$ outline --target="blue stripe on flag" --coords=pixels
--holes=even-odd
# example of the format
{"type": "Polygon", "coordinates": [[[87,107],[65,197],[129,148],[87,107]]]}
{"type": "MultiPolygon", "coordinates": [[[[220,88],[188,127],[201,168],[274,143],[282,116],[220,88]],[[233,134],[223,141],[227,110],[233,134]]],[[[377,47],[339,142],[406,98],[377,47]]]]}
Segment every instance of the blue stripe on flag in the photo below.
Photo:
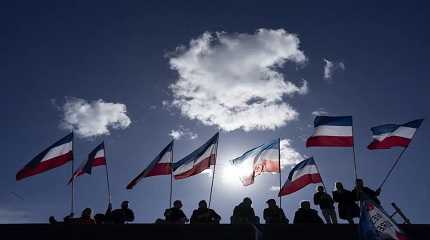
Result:
{"type": "Polygon", "coordinates": [[[323,125],[342,126],[352,126],[352,116],[317,116],[314,121],[314,127],[317,127],[323,125]]]}
{"type": "Polygon", "coordinates": [[[290,172],[288,178],[288,180],[292,181],[292,177],[295,172],[299,170],[304,168],[305,166],[312,165],[316,165],[314,160],[313,157],[311,157],[309,158],[304,160],[297,164],[290,172]]]}
{"type": "Polygon", "coordinates": [[[406,127],[415,128],[419,128],[422,123],[424,119],[419,119],[403,124],[402,126],[406,127]]]}

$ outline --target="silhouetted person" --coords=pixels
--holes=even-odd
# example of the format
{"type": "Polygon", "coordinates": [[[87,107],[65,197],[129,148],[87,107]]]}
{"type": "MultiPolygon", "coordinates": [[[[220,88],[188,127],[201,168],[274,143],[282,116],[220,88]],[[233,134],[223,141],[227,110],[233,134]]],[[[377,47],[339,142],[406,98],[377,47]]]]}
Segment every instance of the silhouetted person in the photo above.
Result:
{"type": "Polygon", "coordinates": [[[221,217],[213,210],[208,208],[205,200],[203,200],[199,202],[199,207],[193,211],[190,221],[191,224],[201,223],[208,224],[219,224],[221,217]]]}
{"type": "Polygon", "coordinates": [[[181,201],[180,200],[176,200],[173,204],[173,207],[169,209],[166,209],[164,215],[166,219],[166,223],[173,224],[184,224],[189,221],[188,219],[182,210],[181,211],[182,206],[183,206],[181,201]]]}
{"type": "Polygon", "coordinates": [[[128,207],[128,201],[123,201],[121,204],[121,209],[116,209],[112,211],[111,215],[113,222],[114,223],[119,224],[123,224],[125,223],[134,221],[134,214],[132,210],[128,207]]]}
{"type": "Polygon", "coordinates": [[[310,207],[310,202],[308,201],[303,201],[301,202],[301,206],[295,213],[294,220],[294,224],[324,224],[323,220],[321,218],[318,214],[318,212],[310,207]]]}
{"type": "Polygon", "coordinates": [[[374,202],[379,205],[380,205],[380,202],[378,198],[381,192],[381,189],[379,188],[375,191],[367,187],[365,187],[362,179],[356,179],[356,186],[352,191],[355,201],[360,201],[362,197],[367,197],[374,202]],[[363,192],[364,194],[364,195],[362,194],[363,192]]]}
{"type": "Polygon", "coordinates": [[[247,198],[244,198],[242,202],[234,208],[233,215],[231,218],[231,223],[235,224],[239,223],[247,223],[258,224],[259,222],[259,218],[255,216],[255,213],[252,207],[252,202],[250,198],[246,197],[247,198]]]}
{"type": "Polygon", "coordinates": [[[313,200],[314,198],[314,204],[319,206],[321,210],[323,216],[327,224],[332,224],[330,223],[337,224],[337,218],[334,206],[334,202],[332,198],[329,194],[325,192],[325,190],[323,186],[317,186],[317,191],[314,195],[313,200]]]}
{"type": "Polygon", "coordinates": [[[355,224],[353,219],[359,217],[360,213],[360,210],[358,206],[355,202],[355,200],[354,196],[352,192],[344,189],[342,183],[336,181],[335,186],[336,190],[334,191],[333,192],[333,200],[338,203],[338,210],[339,218],[346,220],[351,224],[355,224]]]}
{"type": "Polygon", "coordinates": [[[96,214],[94,216],[94,220],[96,224],[102,224],[106,223],[104,221],[105,215],[101,213],[96,214]]]}
{"type": "Polygon", "coordinates": [[[82,224],[95,224],[94,218],[93,220],[91,216],[92,212],[91,208],[85,208],[82,212],[81,216],[78,220],[77,223],[82,224]]]}
{"type": "Polygon", "coordinates": [[[50,216],[49,219],[49,223],[52,224],[58,224],[61,223],[57,221],[54,216],[50,216]]]}
{"type": "Polygon", "coordinates": [[[289,221],[286,217],[282,208],[280,208],[276,205],[276,201],[274,199],[270,199],[265,202],[268,204],[268,208],[264,209],[264,211],[263,216],[266,224],[287,224],[290,222],[289,221]]]}
{"type": "Polygon", "coordinates": [[[79,219],[80,218],[74,218],[74,213],[70,213],[70,214],[64,217],[64,219],[63,219],[65,224],[73,224],[78,223],[79,219]]]}

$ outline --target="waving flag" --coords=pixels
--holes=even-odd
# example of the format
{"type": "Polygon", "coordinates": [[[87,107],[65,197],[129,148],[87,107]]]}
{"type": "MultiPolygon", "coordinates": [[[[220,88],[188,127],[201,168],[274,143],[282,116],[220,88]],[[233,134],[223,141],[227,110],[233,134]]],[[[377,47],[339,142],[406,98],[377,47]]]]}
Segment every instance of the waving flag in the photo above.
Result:
{"type": "Polygon", "coordinates": [[[36,175],[49,170],[60,166],[68,162],[73,160],[73,133],[70,134],[61,139],[40,153],[35,157],[17,173],[16,178],[17,181],[30,176],[36,175]]]}
{"type": "Polygon", "coordinates": [[[280,188],[279,196],[287,195],[295,192],[299,190],[312,183],[321,183],[322,179],[320,175],[316,164],[312,156],[311,158],[306,159],[296,165],[290,172],[287,180],[281,189],[280,188]]]}
{"type": "Polygon", "coordinates": [[[368,145],[368,149],[374,150],[375,149],[388,149],[394,147],[407,147],[411,141],[416,131],[420,126],[424,119],[419,119],[407,123],[398,125],[399,124],[387,124],[374,127],[370,128],[373,134],[373,139],[372,144],[368,145]]]}
{"type": "Polygon", "coordinates": [[[246,152],[241,156],[237,158],[230,161],[233,166],[237,169],[237,172],[241,181],[244,186],[247,186],[254,183],[254,178],[264,172],[279,172],[280,161],[279,150],[280,146],[278,138],[270,143],[261,145],[246,152]]]}
{"type": "Polygon", "coordinates": [[[210,166],[216,164],[216,153],[218,142],[219,133],[217,133],[204,144],[196,150],[187,156],[177,162],[173,164],[173,172],[175,179],[181,179],[196,175],[200,173],[206,169],[210,168],[210,166]]]}
{"type": "Polygon", "coordinates": [[[306,147],[353,147],[352,121],[352,116],[341,116],[337,117],[329,116],[317,116],[314,121],[315,132],[311,137],[307,139],[306,147]]]}
{"type": "Polygon", "coordinates": [[[162,175],[167,175],[171,174],[171,165],[173,153],[173,147],[174,141],[172,140],[155,158],[149,165],[147,168],[146,168],[136,177],[128,184],[126,188],[128,189],[132,189],[141,179],[148,177],[162,175]]]}
{"type": "Polygon", "coordinates": [[[86,173],[87,174],[91,174],[93,166],[94,167],[99,166],[106,165],[105,150],[104,143],[100,143],[94,150],[89,153],[88,158],[87,160],[83,162],[73,174],[68,183],[69,184],[77,177],[86,173]]]}
{"type": "Polygon", "coordinates": [[[359,232],[361,240],[409,240],[406,236],[399,228],[396,224],[382,208],[376,204],[369,200],[362,200],[361,203],[361,212],[359,224],[359,232]]]}

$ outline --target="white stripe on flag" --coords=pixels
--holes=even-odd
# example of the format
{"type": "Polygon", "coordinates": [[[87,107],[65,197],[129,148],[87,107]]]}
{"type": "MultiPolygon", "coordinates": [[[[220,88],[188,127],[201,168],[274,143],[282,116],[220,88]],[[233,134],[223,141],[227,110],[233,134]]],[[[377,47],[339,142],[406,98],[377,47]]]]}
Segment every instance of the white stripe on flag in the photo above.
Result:
{"type": "Polygon", "coordinates": [[[46,155],[45,155],[41,161],[42,162],[59,156],[64,155],[69,152],[72,151],[72,142],[68,142],[68,143],[63,144],[55,147],[49,150],[46,155]]]}
{"type": "Polygon", "coordinates": [[[171,158],[172,152],[170,151],[166,152],[165,153],[158,162],[159,163],[169,163],[171,162],[171,158]]]}
{"type": "Polygon", "coordinates": [[[213,143],[211,146],[207,148],[205,152],[196,160],[195,161],[191,161],[178,167],[174,172],[174,175],[178,175],[190,170],[196,165],[200,162],[210,157],[213,152],[214,152],[213,149],[215,146],[213,143]]]}
{"type": "Polygon", "coordinates": [[[381,141],[388,137],[392,136],[396,136],[405,138],[412,139],[416,131],[416,128],[405,127],[401,126],[393,132],[389,133],[386,133],[378,135],[374,135],[373,138],[379,141],[381,141]]]}
{"type": "Polygon", "coordinates": [[[322,125],[315,128],[315,134],[314,132],[313,136],[352,136],[352,126],[338,126],[326,125],[322,125]]]}
{"type": "Polygon", "coordinates": [[[105,157],[105,153],[104,149],[100,149],[95,155],[94,157],[95,159],[98,158],[105,157]]]}
{"type": "Polygon", "coordinates": [[[316,174],[318,173],[318,169],[317,169],[316,165],[306,165],[305,167],[294,172],[292,177],[291,181],[293,181],[299,178],[304,175],[311,174],[316,174]]]}
{"type": "MultiPolygon", "coordinates": [[[[260,162],[265,160],[266,161],[274,161],[278,162],[279,160],[279,153],[278,149],[269,148],[271,149],[264,150],[260,155],[255,163],[255,164],[259,164],[260,162]]],[[[255,155],[251,156],[254,157],[255,157],[255,155]]]]}

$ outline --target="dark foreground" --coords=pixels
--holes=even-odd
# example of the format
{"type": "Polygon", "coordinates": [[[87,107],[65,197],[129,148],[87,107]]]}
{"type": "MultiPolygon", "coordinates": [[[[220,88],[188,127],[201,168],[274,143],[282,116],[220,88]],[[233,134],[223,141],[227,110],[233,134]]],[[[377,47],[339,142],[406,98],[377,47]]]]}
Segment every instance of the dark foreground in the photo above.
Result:
{"type": "MultiPolygon", "coordinates": [[[[357,224],[353,226],[344,224],[338,225],[280,225],[276,226],[262,225],[257,226],[259,232],[251,225],[232,225],[228,224],[214,225],[167,225],[145,224],[111,225],[59,225],[37,224],[12,224],[10,225],[0,225],[0,232],[2,236],[9,236],[3,239],[24,239],[28,240],[41,239],[53,239],[60,240],[71,239],[76,240],[80,239],[103,240],[107,239],[126,240],[149,239],[167,239],[208,240],[212,239],[216,240],[227,239],[237,240],[246,239],[278,239],[323,240],[327,239],[334,240],[358,240],[357,224]]],[[[409,236],[411,240],[426,240],[430,239],[430,225],[402,225],[401,227],[409,236]]]]}

